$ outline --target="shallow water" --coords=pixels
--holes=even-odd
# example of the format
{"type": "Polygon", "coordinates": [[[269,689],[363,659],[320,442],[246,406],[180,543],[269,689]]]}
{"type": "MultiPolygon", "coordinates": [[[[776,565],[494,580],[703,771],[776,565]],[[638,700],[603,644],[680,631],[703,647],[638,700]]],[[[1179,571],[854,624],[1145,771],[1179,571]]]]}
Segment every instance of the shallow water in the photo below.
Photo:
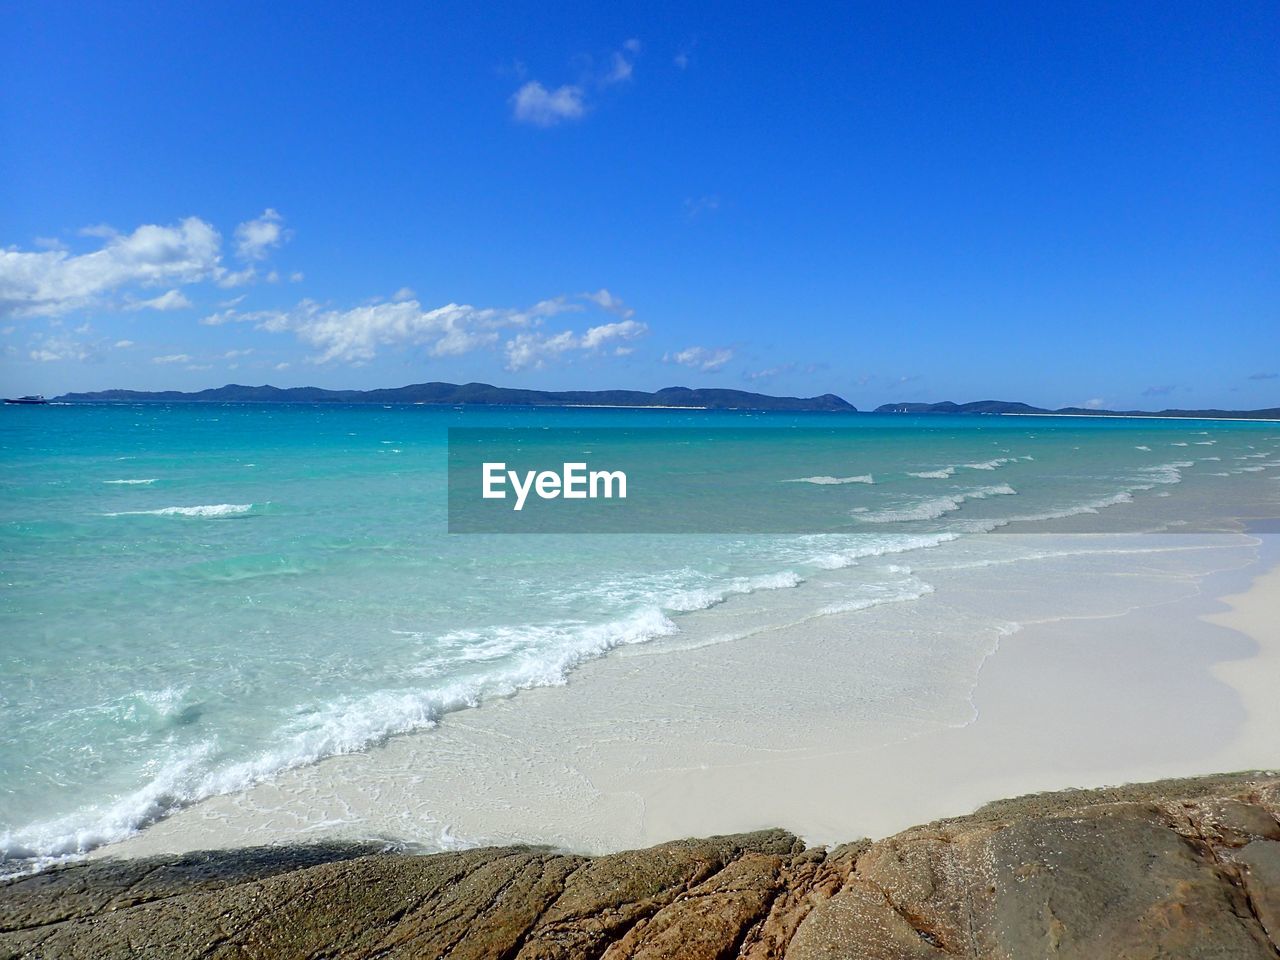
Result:
{"type": "MultiPolygon", "coordinates": [[[[561,684],[576,665],[620,647],[651,643],[656,651],[732,642],[773,626],[839,624],[839,636],[864,652],[850,697],[880,712],[899,708],[922,722],[964,723],[973,670],[1008,624],[974,607],[964,621],[930,633],[927,654],[902,652],[903,616],[934,590],[929,559],[944,544],[946,568],[1003,569],[1044,559],[1044,537],[984,537],[986,531],[1199,530],[1225,517],[1272,516],[1280,496],[1280,425],[1216,422],[893,416],[282,405],[84,406],[5,409],[0,418],[0,619],[0,856],[10,860],[74,854],[123,837],[176,807],[435,723],[443,714],[523,688],[561,684]],[[447,427],[804,427],[803,445],[772,429],[738,440],[742,469],[733,504],[746,515],[827,514],[840,519],[838,532],[783,535],[449,535],[445,532],[447,427]],[[810,439],[814,427],[833,430],[829,441],[810,439]]],[[[1056,599],[1084,605],[1097,601],[1089,591],[1066,589],[1056,599]]],[[[1150,540],[1163,562],[1178,564],[1167,536],[1150,540]]],[[[1094,562],[1082,548],[1081,577],[1094,562]]],[[[1140,533],[1126,549],[1145,550],[1140,533]]]]}

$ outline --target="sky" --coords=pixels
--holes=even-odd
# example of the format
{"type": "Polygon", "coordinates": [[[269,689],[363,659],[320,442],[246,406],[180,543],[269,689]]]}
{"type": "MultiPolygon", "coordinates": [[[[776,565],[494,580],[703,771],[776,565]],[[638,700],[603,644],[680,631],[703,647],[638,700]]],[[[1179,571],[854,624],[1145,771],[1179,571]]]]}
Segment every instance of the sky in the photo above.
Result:
{"type": "Polygon", "coordinates": [[[1280,12],[1276,3],[461,3],[0,3],[0,394],[106,389],[197,389],[231,383],[367,388],[437,380],[555,389],[723,387],[797,396],[835,392],[864,409],[884,402],[1007,399],[1051,406],[1253,408],[1280,405],[1280,12]]]}

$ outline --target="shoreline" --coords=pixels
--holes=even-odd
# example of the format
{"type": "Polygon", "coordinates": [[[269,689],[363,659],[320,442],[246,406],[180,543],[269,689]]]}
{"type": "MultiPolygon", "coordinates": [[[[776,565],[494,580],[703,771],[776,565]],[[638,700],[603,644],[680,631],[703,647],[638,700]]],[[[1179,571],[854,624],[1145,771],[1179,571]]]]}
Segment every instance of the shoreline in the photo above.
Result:
{"type": "MultiPolygon", "coordinates": [[[[1275,685],[1280,676],[1280,561],[1273,557],[1272,562],[1256,575],[1246,590],[1218,598],[1228,609],[1204,615],[1203,619],[1246,635],[1258,646],[1254,655],[1245,659],[1221,661],[1213,667],[1214,675],[1234,689],[1245,704],[1246,719],[1235,741],[1224,750],[1223,759],[1229,764],[1234,757],[1248,755],[1252,744],[1266,737],[1274,737],[1280,726],[1280,702],[1275,695],[1275,685]]],[[[1280,746],[1275,760],[1280,765],[1280,746]]]]}
{"type": "Polygon", "coordinates": [[[915,826],[882,840],[851,839],[835,847],[813,847],[780,828],[694,839],[592,857],[522,845],[420,855],[367,844],[300,844],[73,864],[40,876],[0,880],[0,952],[8,956],[248,956],[630,958],[819,960],[856,955],[867,960],[1030,957],[1050,952],[1073,956],[1274,957],[1280,941],[1280,781],[1274,772],[1244,772],[1024,796],[988,804],[973,813],[915,826]]]}
{"type": "Polygon", "coordinates": [[[1189,581],[1169,580],[1165,601],[1083,618],[1067,616],[1027,624],[986,653],[971,693],[972,720],[862,749],[865,728],[813,693],[821,678],[786,675],[827,648],[824,640],[801,631],[683,650],[631,648],[580,666],[567,686],[526,690],[446,717],[434,729],[398,737],[362,753],[328,758],[237,794],[209,798],[153,824],[134,837],[94,850],[93,858],[316,839],[407,840],[433,850],[478,844],[533,842],[585,853],[604,853],[676,839],[781,826],[814,843],[838,843],[852,836],[881,836],[1006,796],[1280,764],[1264,720],[1249,722],[1265,691],[1238,691],[1219,669],[1251,676],[1255,657],[1276,645],[1213,622],[1225,596],[1275,610],[1280,572],[1275,555],[1254,535],[1252,560],[1189,581]],[[655,716],[643,691],[655,682],[681,705],[655,716]],[[708,701],[724,685],[734,690],[732,699],[708,701]]]}

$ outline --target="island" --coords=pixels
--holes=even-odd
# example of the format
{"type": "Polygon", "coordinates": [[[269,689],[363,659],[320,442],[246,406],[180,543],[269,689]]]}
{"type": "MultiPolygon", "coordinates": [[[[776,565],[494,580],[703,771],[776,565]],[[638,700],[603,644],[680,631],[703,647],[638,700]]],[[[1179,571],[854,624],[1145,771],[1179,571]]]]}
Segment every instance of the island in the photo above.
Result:
{"type": "Polygon", "coordinates": [[[1169,409],[1154,411],[1129,410],[1121,411],[1080,407],[1068,407],[1053,409],[1038,407],[1026,403],[994,400],[983,400],[959,404],[949,401],[934,403],[907,402],[883,404],[875,409],[874,413],[917,414],[973,414],[1120,417],[1184,418],[1193,419],[1242,419],[1265,420],[1280,419],[1280,407],[1252,410],[1201,409],[1197,410],[1169,409]]]}
{"type": "Polygon", "coordinates": [[[428,382],[393,388],[365,390],[332,390],[314,387],[279,388],[271,385],[251,386],[232,384],[195,392],[165,391],[111,390],[65,394],[54,399],[59,402],[192,403],[372,403],[387,404],[665,408],[802,412],[856,412],[856,408],[840,397],[830,393],[808,398],[780,397],[729,389],[697,389],[675,386],[652,392],[629,390],[578,391],[545,391],[499,387],[485,383],[428,382]]]}

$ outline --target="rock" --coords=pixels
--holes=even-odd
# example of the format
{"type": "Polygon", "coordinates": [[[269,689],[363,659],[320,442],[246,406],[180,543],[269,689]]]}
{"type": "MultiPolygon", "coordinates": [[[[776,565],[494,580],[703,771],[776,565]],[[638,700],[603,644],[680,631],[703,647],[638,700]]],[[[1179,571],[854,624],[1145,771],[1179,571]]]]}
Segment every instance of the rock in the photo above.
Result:
{"type": "Polygon", "coordinates": [[[1241,774],[1026,797],[988,805],[971,815],[917,827],[881,841],[812,850],[783,830],[675,843],[592,858],[534,848],[490,848],[420,856],[342,845],[224,851],[141,861],[100,861],[69,866],[0,883],[0,957],[99,958],[516,958],[827,960],[937,960],[941,958],[1277,958],[1280,939],[1280,777],[1241,774]]]}

